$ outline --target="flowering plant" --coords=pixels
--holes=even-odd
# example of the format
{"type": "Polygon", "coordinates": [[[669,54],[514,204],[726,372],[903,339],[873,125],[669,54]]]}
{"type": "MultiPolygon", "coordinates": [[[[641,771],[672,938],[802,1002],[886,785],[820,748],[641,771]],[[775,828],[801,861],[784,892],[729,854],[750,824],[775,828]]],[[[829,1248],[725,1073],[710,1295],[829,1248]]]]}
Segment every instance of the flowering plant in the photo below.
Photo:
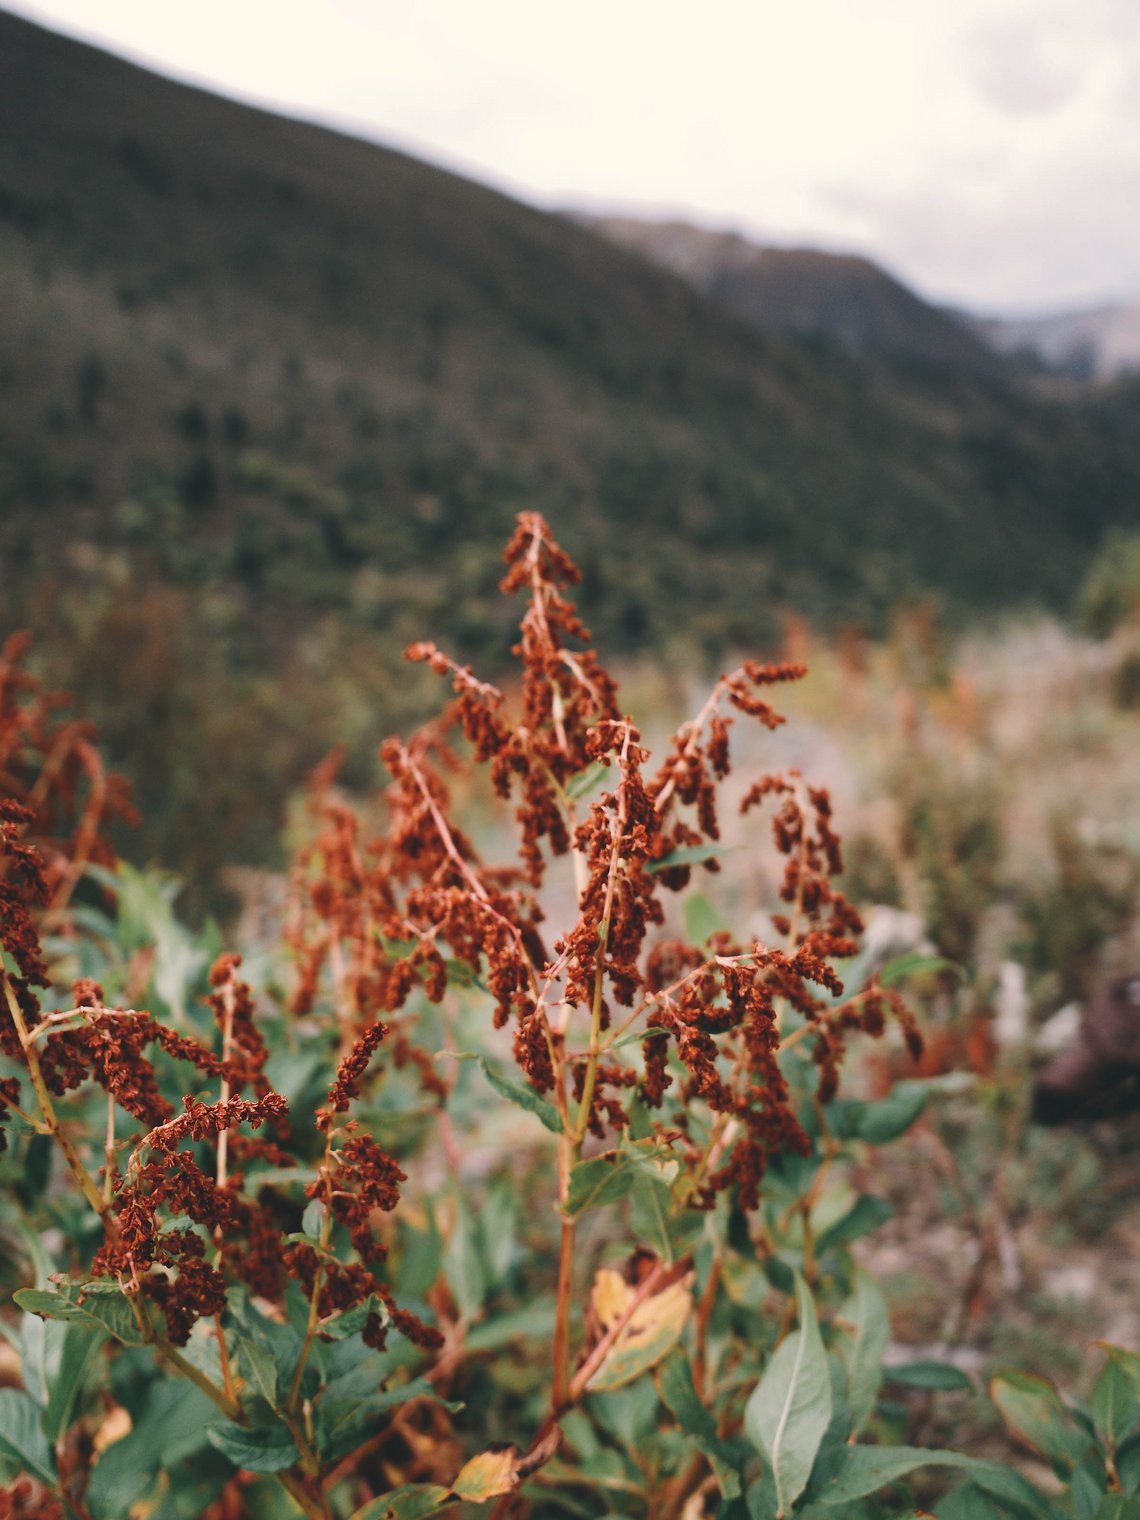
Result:
{"type": "MultiPolygon", "coordinates": [[[[26,723],[11,748],[21,774],[40,772],[0,809],[0,1049],[6,1064],[0,1094],[17,1164],[16,1273],[24,1387],[0,1390],[0,1461],[13,1470],[9,1512],[90,1517],[276,1515],[401,1520],[490,1503],[496,1513],[780,1520],[790,1514],[883,1513],[875,1494],[934,1464],[966,1473],[952,1500],[980,1516],[1063,1513],[1012,1469],[956,1453],[858,1442],[875,1424],[889,1325],[883,1294],[852,1256],[851,1243],[883,1220],[882,1204],[852,1186],[851,1158],[906,1131],[924,1105],[922,1084],[904,1084],[873,1104],[839,1097],[840,1065],[853,1035],[881,1036],[892,1019],[913,1054],[922,1040],[895,984],[913,963],[845,984],[835,966],[856,956],[862,924],[836,882],[843,866],[827,793],[793,772],[755,779],[738,801],[741,814],[768,807],[782,878],[767,937],[727,931],[691,882],[718,869],[732,722],[779,725],[772,692],[803,667],[750,661],[723,677],[655,765],[566,595],[578,574],[539,516],[525,513],[508,548],[504,592],[525,595],[514,701],[427,642],[407,651],[449,683],[454,697],[441,719],[380,751],[391,778],[377,834],[335,793],[333,763],[313,777],[310,833],[289,875],[285,972],[255,995],[237,954],[205,955],[160,903],[141,933],[129,876],[92,865],[112,788],[89,785],[82,825],[40,848],[44,799],[61,788],[41,726],[26,723]],[[478,767],[517,815],[516,859],[490,864],[456,820],[452,791],[478,767]],[[119,917],[59,898],[85,868],[117,896],[119,917]],[[501,1156],[478,1153],[498,1133],[501,1156]]],[[[1068,1410],[1047,1387],[1008,1379],[993,1395],[1008,1420],[1073,1479],[1082,1471],[1108,1502],[1135,1489],[1140,1363],[1114,1348],[1102,1381],[1107,1415],[1068,1410]]]]}

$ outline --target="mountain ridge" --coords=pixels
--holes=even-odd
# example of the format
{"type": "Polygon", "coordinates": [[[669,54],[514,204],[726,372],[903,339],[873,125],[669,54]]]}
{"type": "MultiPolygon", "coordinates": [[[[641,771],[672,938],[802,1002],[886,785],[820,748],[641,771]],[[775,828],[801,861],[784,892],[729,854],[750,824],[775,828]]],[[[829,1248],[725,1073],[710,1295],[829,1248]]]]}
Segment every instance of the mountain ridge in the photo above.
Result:
{"type": "Polygon", "coordinates": [[[580,602],[604,648],[663,652],[677,665],[771,644],[793,608],[822,626],[884,626],[898,600],[936,593],[957,609],[1065,603],[1106,527],[1140,518],[1140,449],[1129,403],[1057,405],[1026,395],[999,375],[887,356],[859,357],[744,323],[677,276],[556,217],[395,151],[180,85],[0,11],[0,300],[0,552],[8,623],[33,627],[45,671],[78,691],[143,789],[157,853],[256,857],[277,826],[262,802],[340,735],[360,773],[381,725],[410,716],[424,691],[397,656],[404,642],[432,635],[492,671],[504,664],[512,612],[495,601],[501,548],[517,510],[539,506],[585,571],[580,602]]]}

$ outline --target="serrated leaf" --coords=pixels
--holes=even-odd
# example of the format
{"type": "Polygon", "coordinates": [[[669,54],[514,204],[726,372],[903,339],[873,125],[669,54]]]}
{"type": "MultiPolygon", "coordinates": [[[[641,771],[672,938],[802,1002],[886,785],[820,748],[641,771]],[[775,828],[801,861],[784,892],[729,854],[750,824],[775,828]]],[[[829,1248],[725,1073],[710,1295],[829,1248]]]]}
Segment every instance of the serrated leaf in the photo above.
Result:
{"type": "Polygon", "coordinates": [[[854,1291],[841,1310],[840,1317],[847,1331],[843,1346],[847,1383],[847,1395],[853,1434],[858,1434],[873,1411],[883,1376],[882,1359],[890,1338],[889,1312],[881,1290],[872,1276],[860,1266],[854,1274],[854,1291]]]}
{"type": "Polygon", "coordinates": [[[745,1407],[744,1430],[770,1466],[779,1516],[788,1514],[808,1483],[815,1458],[832,1416],[831,1378],[813,1301],[801,1276],[797,1272],[795,1282],[800,1328],[788,1336],[777,1348],[745,1407]]]}
{"type": "Polygon", "coordinates": [[[481,1503],[510,1491],[517,1486],[518,1449],[513,1445],[497,1450],[484,1452],[470,1459],[461,1470],[452,1486],[454,1494],[468,1502],[481,1503]]]}
{"type": "Polygon", "coordinates": [[[210,1444],[239,1469],[252,1472],[271,1473],[281,1471],[299,1461],[299,1452],[287,1427],[283,1423],[247,1428],[228,1421],[207,1427],[206,1434],[210,1444]]]}
{"type": "Polygon", "coordinates": [[[918,1360],[896,1365],[884,1369],[886,1380],[903,1386],[926,1391],[962,1391],[973,1390],[974,1384],[970,1377],[952,1364],[935,1360],[918,1360]]]}
{"type": "Polygon", "coordinates": [[[1072,1465],[1088,1447],[1088,1438],[1077,1429],[1053,1384],[1047,1379],[1023,1372],[1008,1370],[997,1373],[991,1380],[989,1387],[990,1396],[1010,1431],[1044,1457],[1072,1465]]]}
{"type": "MultiPolygon", "coordinates": [[[[621,1387],[657,1365],[679,1341],[692,1306],[691,1279],[692,1274],[641,1300],[587,1386],[590,1393],[602,1393],[621,1387]]],[[[618,1271],[602,1267],[596,1274],[591,1294],[591,1308],[602,1333],[616,1324],[628,1310],[635,1292],[618,1271]]]]}
{"type": "Polygon", "coordinates": [[[450,1491],[438,1485],[409,1485],[393,1491],[386,1495],[370,1501],[352,1514],[351,1520],[426,1520],[437,1513],[450,1499],[450,1491]]]}
{"type": "Polygon", "coordinates": [[[114,1284],[72,1284],[55,1293],[31,1288],[19,1290],[13,1295],[14,1301],[26,1312],[108,1332],[125,1345],[139,1346],[145,1343],[129,1300],[114,1284]]]}
{"type": "Polygon", "coordinates": [[[956,963],[943,957],[930,955],[919,952],[909,952],[893,959],[880,969],[878,976],[879,984],[886,989],[909,977],[937,974],[948,971],[955,972],[964,982],[967,973],[956,963]]]}
{"type": "Polygon", "coordinates": [[[514,1082],[504,1077],[483,1057],[478,1058],[489,1083],[501,1096],[534,1115],[547,1130],[555,1134],[563,1134],[562,1120],[554,1105],[527,1084],[514,1082]]]}
{"type": "Polygon", "coordinates": [[[51,1487],[57,1482],[53,1451],[41,1426],[41,1409],[26,1391],[9,1388],[0,1388],[0,1455],[15,1459],[22,1471],[51,1487]]]}

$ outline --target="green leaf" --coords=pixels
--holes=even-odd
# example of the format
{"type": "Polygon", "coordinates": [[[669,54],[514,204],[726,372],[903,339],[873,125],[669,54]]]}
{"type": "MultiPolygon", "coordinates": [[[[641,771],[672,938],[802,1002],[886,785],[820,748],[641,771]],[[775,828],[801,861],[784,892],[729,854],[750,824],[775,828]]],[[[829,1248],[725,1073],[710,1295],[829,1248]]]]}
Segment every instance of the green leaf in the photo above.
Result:
{"type": "Polygon", "coordinates": [[[1003,1520],[1003,1512],[974,1483],[967,1481],[956,1488],[938,1503],[935,1513],[937,1520],[1003,1520]]]}
{"type": "Polygon", "coordinates": [[[645,869],[650,875],[674,868],[698,865],[715,858],[731,853],[733,847],[725,847],[707,844],[679,847],[646,864],[645,869]]]}
{"type": "Polygon", "coordinates": [[[26,1312],[106,1331],[126,1345],[139,1346],[145,1343],[129,1300],[114,1283],[68,1284],[57,1293],[33,1289],[18,1290],[13,1296],[14,1301],[26,1312]]]}
{"type": "Polygon", "coordinates": [[[478,1212],[477,1231],[480,1252],[485,1266],[489,1286],[493,1288],[503,1283],[522,1254],[518,1239],[518,1231],[521,1200],[517,1182],[500,1176],[484,1195],[478,1212]]]}
{"type": "Polygon", "coordinates": [[[147,1496],[157,1477],[157,1468],[143,1457],[140,1443],[132,1432],[105,1449],[95,1462],[85,1496],[85,1502],[93,1520],[119,1520],[130,1513],[134,1505],[147,1496]]]}
{"type": "Polygon", "coordinates": [[[595,762],[569,779],[564,789],[566,797],[572,801],[580,800],[594,790],[611,769],[609,763],[595,762]]]}
{"type": "Polygon", "coordinates": [[[882,1359],[890,1337],[889,1315],[885,1299],[876,1281],[866,1270],[860,1267],[854,1273],[854,1291],[839,1313],[848,1333],[841,1347],[847,1375],[847,1393],[853,1434],[860,1431],[873,1411],[883,1376],[882,1359]]]}
{"type": "Polygon", "coordinates": [[[270,1425],[247,1428],[228,1421],[208,1427],[206,1434],[209,1442],[239,1469],[254,1472],[272,1473],[284,1470],[299,1461],[299,1452],[287,1427],[278,1421],[270,1425]]]}
{"type": "Polygon", "coordinates": [[[1110,1354],[1094,1388],[1091,1400],[1091,1410],[1096,1427],[1110,1448],[1114,1448],[1125,1440],[1140,1423],[1140,1378],[1131,1374],[1126,1365],[1110,1354]]]}
{"type": "Polygon", "coordinates": [[[887,1098],[874,1102],[851,1101],[845,1105],[843,1116],[843,1131],[849,1137],[876,1145],[888,1143],[904,1133],[923,1112],[929,1097],[929,1084],[921,1081],[901,1081],[896,1083],[887,1098]]]}
{"type": "Polygon", "coordinates": [[[832,1398],[830,1374],[812,1298],[798,1272],[795,1281],[800,1328],[788,1336],[777,1348],[745,1407],[744,1426],[748,1437],[769,1463],[773,1479],[778,1513],[787,1514],[808,1483],[817,1452],[831,1418],[832,1398]]]}
{"type": "Polygon", "coordinates": [[[271,1406],[275,1407],[277,1399],[277,1364],[269,1349],[250,1335],[238,1329],[235,1333],[236,1351],[239,1366],[246,1377],[271,1406]]]}
{"type": "Polygon", "coordinates": [[[131,1411],[136,1421],[131,1432],[106,1449],[95,1464],[85,1498],[93,1520],[122,1520],[136,1501],[151,1494],[160,1470],[185,1472],[186,1460],[206,1448],[206,1427],[216,1415],[216,1408],[196,1386],[185,1381],[158,1377],[148,1383],[142,1403],[132,1403],[131,1411]]]}
{"type": "Polygon", "coordinates": [[[486,1277],[477,1247],[476,1226],[462,1194],[457,1191],[453,1195],[455,1220],[443,1252],[443,1268],[461,1314],[467,1319],[474,1319],[481,1309],[487,1290],[486,1277]]]}
{"type": "Polygon", "coordinates": [[[635,1171],[631,1196],[630,1224],[633,1232],[639,1242],[650,1246],[663,1261],[672,1265],[674,1255],[669,1226],[669,1217],[672,1199],[670,1188],[663,1178],[645,1167],[635,1171]]]}
{"type": "MultiPolygon", "coordinates": [[[[374,1387],[365,1397],[346,1388],[346,1393],[339,1393],[336,1382],[330,1385],[315,1403],[315,1423],[319,1454],[325,1462],[333,1462],[365,1440],[379,1417],[388,1411],[418,1397],[427,1397],[442,1403],[432,1386],[426,1379],[418,1378],[387,1390],[374,1387]]],[[[461,1408],[461,1405],[445,1405],[449,1408],[461,1408]]]]}
{"type": "Polygon", "coordinates": [[[1140,1499],[1125,1497],[1121,1495],[1106,1495],[1093,1515],[1092,1520],[1140,1520],[1140,1499]]]}
{"type": "Polygon", "coordinates": [[[22,1471],[51,1487],[57,1483],[53,1451],[41,1425],[41,1409],[27,1392],[11,1388],[1,1388],[0,1393],[0,1455],[14,1458],[19,1464],[22,1471]]]}
{"type": "Polygon", "coordinates": [[[721,913],[703,893],[689,893],[684,900],[684,919],[686,936],[690,943],[697,946],[704,946],[709,938],[723,928],[723,917],[721,913]]]}
{"type": "Polygon", "coordinates": [[[545,1295],[527,1303],[522,1307],[487,1319],[469,1330],[464,1342],[467,1353],[484,1353],[499,1349],[515,1340],[524,1339],[548,1340],[552,1333],[555,1314],[555,1302],[552,1295],[545,1295]]]}
{"type": "Polygon", "coordinates": [[[504,1098],[536,1116],[546,1129],[555,1134],[563,1134],[562,1120],[555,1106],[527,1084],[514,1082],[503,1076],[483,1055],[476,1052],[447,1052],[457,1060],[475,1060],[481,1066],[490,1085],[504,1098]]]}
{"type": "Polygon", "coordinates": [[[911,1362],[892,1366],[885,1369],[885,1377],[887,1381],[915,1389],[931,1391],[961,1391],[973,1389],[974,1385],[970,1377],[958,1368],[949,1363],[935,1360],[918,1360],[911,1362]]]}
{"type": "Polygon", "coordinates": [[[426,1520],[437,1513],[450,1499],[450,1491],[438,1485],[409,1485],[370,1501],[352,1514],[351,1520],[426,1520]]]}
{"type": "Polygon", "coordinates": [[[501,1096],[536,1116],[547,1130],[555,1134],[563,1134],[562,1120],[554,1105],[525,1083],[516,1083],[504,1077],[484,1058],[480,1056],[480,1062],[489,1083],[501,1096]]]}
{"type": "Polygon", "coordinates": [[[719,1437],[715,1417],[701,1402],[696,1392],[688,1359],[684,1352],[677,1350],[664,1361],[658,1373],[660,1395],[682,1430],[693,1439],[699,1450],[709,1459],[724,1498],[729,1499],[739,1496],[741,1492],[740,1471],[747,1457],[747,1449],[719,1437]]]}
{"type": "Polygon", "coordinates": [[[941,1466],[962,1469],[986,1492],[1029,1520],[1045,1520],[1057,1513],[1038,1492],[1011,1470],[952,1451],[904,1447],[851,1446],[847,1448],[843,1463],[838,1474],[814,1502],[820,1507],[829,1508],[853,1503],[925,1466],[941,1466]]]}
{"type": "MultiPolygon", "coordinates": [[[[239,1348],[245,1365],[268,1401],[275,1405],[278,1389],[285,1391],[290,1385],[301,1349],[301,1337],[291,1324],[270,1319],[254,1308],[247,1295],[241,1292],[230,1292],[230,1308],[237,1331],[239,1348]]],[[[310,1364],[305,1369],[302,1392],[310,1398],[317,1388],[317,1370],[310,1364]]]]}
{"type": "Polygon", "coordinates": [[[821,1234],[816,1242],[816,1249],[820,1255],[834,1247],[869,1234],[894,1216],[893,1207],[885,1200],[873,1195],[861,1195],[850,1209],[838,1220],[821,1234]]]}
{"type": "Polygon", "coordinates": [[[890,987],[909,977],[915,976],[932,975],[948,971],[956,973],[961,980],[966,981],[966,974],[963,968],[951,960],[918,952],[909,952],[893,959],[880,970],[878,977],[880,985],[885,988],[890,987]]]}
{"type": "Polygon", "coordinates": [[[43,1415],[43,1429],[49,1441],[53,1446],[69,1427],[76,1398],[88,1367],[106,1339],[105,1333],[97,1328],[72,1324],[65,1327],[58,1368],[52,1381],[48,1403],[43,1415]]]}
{"type": "Polygon", "coordinates": [[[658,1153],[657,1141],[652,1140],[635,1143],[619,1150],[614,1150],[579,1163],[571,1172],[563,1212],[573,1217],[588,1209],[615,1202],[632,1192],[639,1174],[651,1165],[658,1153]]]}
{"type": "Polygon", "coordinates": [[[1140,1494],[1140,1433],[1122,1444],[1115,1455],[1115,1465],[1124,1493],[1128,1495],[1140,1494]]]}
{"type": "Polygon", "coordinates": [[[1048,1459],[1071,1465],[1080,1458],[1089,1445],[1088,1437],[1077,1429],[1053,1384],[1045,1378],[1019,1371],[1006,1370],[994,1375],[989,1386],[990,1396],[1010,1431],[1048,1459]]]}
{"type": "Polygon", "coordinates": [[[320,1322],[318,1328],[320,1335],[334,1341],[341,1341],[362,1331],[370,1315],[376,1314],[386,1326],[389,1321],[389,1310],[383,1300],[374,1294],[347,1310],[320,1322]]]}

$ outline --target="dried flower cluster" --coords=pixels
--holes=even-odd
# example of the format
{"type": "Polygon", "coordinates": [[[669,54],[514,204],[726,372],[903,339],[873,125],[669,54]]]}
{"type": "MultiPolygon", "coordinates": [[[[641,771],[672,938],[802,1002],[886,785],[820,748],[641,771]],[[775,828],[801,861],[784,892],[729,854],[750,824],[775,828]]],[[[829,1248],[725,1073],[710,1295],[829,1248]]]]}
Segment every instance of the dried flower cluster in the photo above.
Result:
{"type": "MultiPolygon", "coordinates": [[[[406,651],[451,682],[455,700],[445,718],[407,743],[389,739],[381,752],[391,774],[389,830],[361,866],[351,814],[329,809],[324,886],[329,924],[366,890],[370,926],[409,951],[395,960],[383,957],[371,935],[376,1003],[394,1012],[418,983],[437,1001],[446,987],[448,958],[485,977],[495,999],[495,1025],[512,1024],[515,1060],[536,1091],[552,1094],[575,1135],[600,1137],[626,1126],[631,1091],[661,1112],[660,1134],[672,1140],[690,1130],[694,1099],[711,1110],[711,1138],[685,1145],[694,1202],[706,1208],[717,1191],[738,1186],[744,1206],[753,1207],[768,1156],[807,1145],[777,1059],[781,1020],[803,1020],[813,1035],[821,1101],[833,1097],[846,1037],[854,1028],[879,1035],[888,1011],[902,1020],[912,1046],[918,1034],[896,994],[873,987],[847,1000],[831,962],[856,953],[859,916],[832,882],[843,866],[826,793],[793,775],[763,777],[746,793],[742,811],[774,801],[773,841],[787,860],[782,893],[789,911],[772,919],[782,944],[739,944],[722,935],[709,947],[649,935],[667,922],[664,895],[687,887],[695,867],[716,871],[717,793],[730,768],[731,708],[772,728],[783,721],[767,697],[772,686],[801,677],[802,665],[748,661],[718,682],[700,715],[680,729],[653,775],[637,728],[619,710],[616,686],[588,645],[589,636],[564,593],[578,573],[537,514],[523,514],[505,554],[509,568],[501,589],[529,597],[516,652],[523,667],[517,714],[504,695],[427,642],[406,651]],[[457,725],[500,796],[517,798],[521,871],[486,866],[451,818],[445,772],[456,763],[443,741],[448,724],[457,725]],[[547,948],[536,891],[544,879],[544,845],[552,857],[574,855],[578,919],[547,948]],[[579,818],[575,783],[595,766],[613,777],[610,787],[579,818]],[[640,1070],[616,1057],[616,1038],[640,1022],[645,1037],[640,1070]]],[[[320,947],[301,974],[308,998],[320,947]]],[[[339,936],[360,943],[359,918],[339,936]]]]}
{"type": "MultiPolygon", "coordinates": [[[[107,854],[101,826],[126,800],[102,771],[85,728],[53,723],[53,702],[19,672],[11,640],[0,660],[0,940],[9,969],[0,968],[0,1053],[18,1074],[0,1076],[0,1121],[13,1112],[53,1137],[104,1230],[89,1275],[119,1284],[146,1339],[186,1376],[201,1376],[180,1353],[199,1321],[213,1321],[224,1385],[211,1394],[231,1416],[243,1414],[226,1347],[235,1288],[284,1323],[290,1282],[300,1285],[309,1313],[291,1385],[278,1407],[300,1466],[282,1480],[308,1514],[328,1515],[301,1409],[304,1366],[314,1343],[349,1309],[368,1347],[381,1348],[391,1327],[421,1348],[439,1348],[445,1337],[394,1301],[386,1280],[385,1216],[397,1207],[406,1172],[351,1112],[386,1068],[407,1068],[431,1105],[445,1105],[450,1087],[413,1033],[425,999],[438,1005],[455,982],[487,988],[493,1029],[507,1030],[518,1071],[542,1103],[513,1086],[556,1132],[561,1241],[554,1327],[552,1405],[531,1468],[554,1452],[557,1423],[628,1326],[619,1313],[591,1322],[576,1374],[570,1356],[574,1226],[569,1183],[586,1147],[618,1146],[636,1111],[653,1132],[649,1143],[675,1160],[670,1207],[708,1211],[728,1189],[745,1212],[757,1208],[766,1167],[776,1154],[811,1150],[781,1053],[809,1040],[819,1104],[832,1099],[851,1032],[878,1036],[893,1015],[914,1052],[920,1037],[899,998],[875,983],[848,997],[833,964],[856,953],[860,918],[834,882],[843,866],[827,793],[793,773],[760,777],[743,795],[742,814],[767,805],[784,874],[770,942],[715,933],[699,942],[678,932],[670,903],[699,870],[715,873],[732,726],[739,716],[776,728],[772,689],[804,674],[799,664],[747,662],[719,679],[698,717],[682,726],[656,766],[566,593],[579,575],[538,514],[525,513],[507,548],[503,592],[527,597],[517,648],[522,677],[512,699],[425,641],[406,651],[449,682],[454,697],[440,721],[380,749],[389,774],[385,827],[372,835],[335,789],[336,754],[311,779],[312,835],[293,867],[285,939],[294,967],[288,1010],[295,1031],[326,1043],[338,1067],[316,1112],[294,1114],[266,1076],[270,1050],[238,955],[220,955],[205,995],[214,1023],[196,1037],[134,1009],[109,1006],[95,981],[75,982],[69,1009],[45,1011],[48,977],[40,936],[44,912],[60,914],[84,864],[107,854]],[[466,752],[518,820],[517,859],[490,865],[454,820],[448,782],[466,752]],[[101,1181],[57,1115],[54,1101],[92,1083],[107,1096],[101,1181]],[[540,899],[546,873],[559,860],[575,885],[572,920],[550,931],[540,899]],[[306,1168],[286,1197],[259,1179],[302,1160],[306,1168]],[[39,1118],[20,1105],[30,1082],[39,1118]]],[[[690,1260],[665,1264],[643,1246],[634,1254],[636,1286],[618,1295],[629,1319],[652,1291],[687,1303],[690,1260]]],[[[453,1343],[448,1294],[428,1298],[453,1343]]]]}
{"type": "Polygon", "coordinates": [[[135,816],[125,780],[105,770],[90,723],[60,716],[69,699],[62,693],[50,692],[21,665],[32,641],[28,633],[15,633],[0,644],[0,795],[19,803],[27,810],[23,822],[25,839],[37,845],[41,859],[47,908],[59,912],[65,907],[87,862],[107,863],[113,856],[104,831],[112,819],[134,820],[135,816]]]}

